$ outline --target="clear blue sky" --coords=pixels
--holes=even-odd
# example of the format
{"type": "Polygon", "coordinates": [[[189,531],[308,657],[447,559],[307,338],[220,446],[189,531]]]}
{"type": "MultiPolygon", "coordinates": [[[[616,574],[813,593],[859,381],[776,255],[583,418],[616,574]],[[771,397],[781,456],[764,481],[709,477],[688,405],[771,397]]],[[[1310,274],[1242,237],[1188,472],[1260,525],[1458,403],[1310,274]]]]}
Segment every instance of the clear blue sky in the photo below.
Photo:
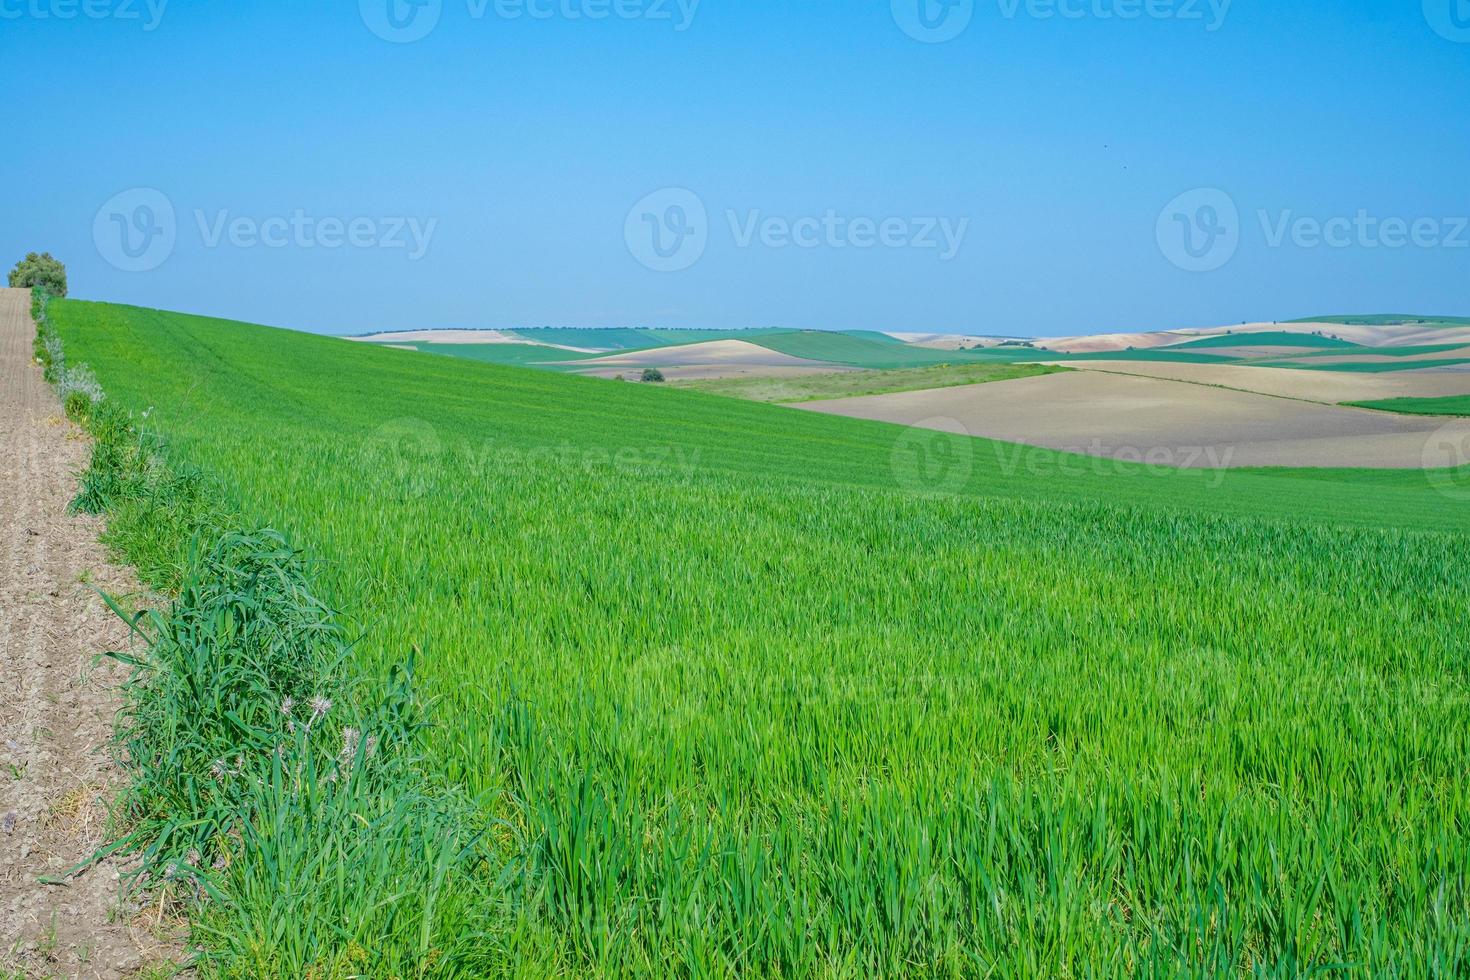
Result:
{"type": "Polygon", "coordinates": [[[10,117],[0,206],[0,257],[48,248],[69,264],[74,294],[330,332],[433,326],[770,326],[1046,334],[1380,311],[1470,314],[1470,229],[1456,228],[1470,209],[1470,0],[1234,0],[1030,0],[978,0],[946,12],[940,0],[700,0],[598,0],[435,0],[419,11],[403,0],[213,3],[171,0],[156,19],[146,0],[0,0],[0,70],[10,117]],[[644,235],[694,229],[697,262],[658,272],[644,235]],[[159,192],[175,214],[172,237],[129,237],[140,259],[117,252],[120,236],[158,232],[164,217],[136,187],[159,192]],[[1362,212],[1371,224],[1338,225],[1328,246],[1297,221],[1352,220],[1362,212]],[[643,198],[668,187],[692,193],[706,216],[669,210],[689,196],[643,198]],[[389,2],[417,41],[390,43],[389,2]],[[1219,212],[1220,195],[1175,197],[1201,187],[1223,192],[1240,219],[1219,212]],[[805,247],[788,244],[780,223],[803,220],[805,247]],[[1385,218],[1417,226],[1417,242],[1387,230],[1385,218]],[[937,218],[959,235],[957,251],[945,245],[937,218]],[[1193,257],[1169,238],[1199,236],[1193,257]],[[888,220],[888,244],[873,235],[888,220]]]}

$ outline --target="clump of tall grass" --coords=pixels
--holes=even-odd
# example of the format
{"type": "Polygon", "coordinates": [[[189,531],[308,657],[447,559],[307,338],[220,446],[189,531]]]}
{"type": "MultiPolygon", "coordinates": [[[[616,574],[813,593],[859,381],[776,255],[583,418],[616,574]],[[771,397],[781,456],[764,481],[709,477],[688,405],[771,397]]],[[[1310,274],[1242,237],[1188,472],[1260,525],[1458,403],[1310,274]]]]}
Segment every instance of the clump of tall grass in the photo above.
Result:
{"type": "Polygon", "coordinates": [[[114,806],[118,840],[107,848],[137,857],[132,886],[182,899],[191,911],[198,969],[205,975],[250,977],[483,976],[495,947],[484,822],[477,807],[429,779],[418,754],[427,708],[414,696],[411,659],[379,685],[357,675],[350,662],[351,644],[335,613],[315,593],[309,562],[274,529],[245,529],[199,471],[172,462],[161,439],[126,412],[107,403],[91,372],[70,371],[46,319],[44,296],[35,310],[42,359],[57,386],[92,433],[95,447],[73,508],[109,516],[108,541],[138,563],[145,578],[173,593],[165,608],[128,614],[113,597],[103,596],[141,642],[111,656],[130,666],[116,740],[130,779],[114,806]]]}
{"type": "Polygon", "coordinates": [[[50,323],[47,308],[51,296],[44,288],[38,287],[32,290],[32,316],[36,326],[34,349],[35,358],[42,364],[46,380],[54,385],[69,418],[80,421],[106,398],[97,377],[87,365],[68,366],[60,339],[50,323]]]}

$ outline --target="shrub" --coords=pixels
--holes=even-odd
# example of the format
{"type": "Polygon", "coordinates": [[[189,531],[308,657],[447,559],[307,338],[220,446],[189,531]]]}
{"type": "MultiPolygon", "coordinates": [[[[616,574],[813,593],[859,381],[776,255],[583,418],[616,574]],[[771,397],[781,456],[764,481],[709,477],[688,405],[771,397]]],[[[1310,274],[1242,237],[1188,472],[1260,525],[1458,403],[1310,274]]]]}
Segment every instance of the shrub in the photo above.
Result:
{"type": "Polygon", "coordinates": [[[641,380],[645,383],[662,383],[666,380],[663,374],[658,368],[646,368],[642,373],[641,380]]]}
{"type": "Polygon", "coordinates": [[[32,252],[19,262],[9,275],[9,286],[13,288],[31,288],[40,287],[59,297],[65,297],[67,293],[67,276],[65,266],[48,253],[38,253],[32,252]]]}

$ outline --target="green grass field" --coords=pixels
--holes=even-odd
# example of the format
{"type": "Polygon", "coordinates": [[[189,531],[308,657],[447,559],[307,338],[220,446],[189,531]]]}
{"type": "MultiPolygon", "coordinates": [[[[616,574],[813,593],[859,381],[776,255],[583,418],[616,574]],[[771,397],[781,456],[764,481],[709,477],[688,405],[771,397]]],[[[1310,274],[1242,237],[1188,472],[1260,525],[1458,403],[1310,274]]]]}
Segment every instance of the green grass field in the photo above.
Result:
{"type": "Polygon", "coordinates": [[[909,345],[885,335],[815,331],[787,331],[752,339],[758,344],[788,355],[869,369],[884,370],[921,367],[966,362],[1013,362],[1036,358],[1036,351],[1018,347],[1009,349],[994,348],[970,351],[940,350],[909,345]]]}
{"type": "Polygon", "coordinates": [[[1448,397],[1414,398],[1402,398],[1348,403],[1352,406],[1413,415],[1442,416],[1470,416],[1470,396],[1450,396],[1448,397]]]}
{"type": "Polygon", "coordinates": [[[1055,373],[1066,369],[1032,364],[973,363],[881,371],[860,371],[771,378],[747,377],[675,382],[673,386],[714,394],[761,402],[790,404],[810,401],[931,389],[1017,379],[1055,373]]]}
{"type": "Polygon", "coordinates": [[[602,355],[561,350],[540,344],[445,344],[422,343],[413,345],[420,352],[460,358],[494,364],[530,367],[553,371],[575,371],[577,361],[591,359],[602,355]]]}
{"type": "Polygon", "coordinates": [[[1408,361],[1379,361],[1347,362],[1331,364],[1316,364],[1307,359],[1299,361],[1284,361],[1276,360],[1251,362],[1252,366],[1288,368],[1306,370],[1357,373],[1388,373],[1460,366],[1470,363],[1470,358],[1444,358],[1408,361]]]}
{"type": "Polygon", "coordinates": [[[1320,348],[1343,349],[1358,349],[1358,345],[1337,338],[1320,336],[1313,334],[1282,332],[1262,332],[1258,333],[1234,333],[1207,337],[1172,345],[1161,349],[1172,350],[1227,348],[1245,346],[1279,346],[1309,349],[1320,348]]]}
{"type": "Polygon", "coordinates": [[[631,385],[388,350],[237,323],[63,300],[51,308],[71,361],[91,364],[115,404],[148,414],[175,456],[203,469],[245,517],[275,525],[309,553],[328,596],[362,632],[354,657],[379,672],[416,649],[420,683],[439,698],[424,750],[436,771],[500,820],[484,886],[500,896],[494,935],[465,939],[506,974],[948,976],[1463,974],[1470,966],[1470,745],[1467,529],[1466,474],[1160,471],[826,416],[658,386],[631,385]]]}

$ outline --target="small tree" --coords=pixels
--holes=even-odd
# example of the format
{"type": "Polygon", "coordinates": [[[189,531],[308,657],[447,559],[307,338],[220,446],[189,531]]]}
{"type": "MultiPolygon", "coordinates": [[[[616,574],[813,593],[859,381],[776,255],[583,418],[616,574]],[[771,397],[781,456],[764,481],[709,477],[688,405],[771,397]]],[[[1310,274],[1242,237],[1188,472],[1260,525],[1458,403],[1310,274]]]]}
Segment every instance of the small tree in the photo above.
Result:
{"type": "Polygon", "coordinates": [[[55,296],[63,297],[67,296],[67,276],[65,266],[48,253],[39,253],[32,252],[19,262],[9,274],[9,287],[14,288],[26,288],[43,287],[55,296]]]}
{"type": "Polygon", "coordinates": [[[666,380],[663,374],[658,368],[646,368],[642,373],[641,380],[645,383],[662,383],[666,380]]]}

